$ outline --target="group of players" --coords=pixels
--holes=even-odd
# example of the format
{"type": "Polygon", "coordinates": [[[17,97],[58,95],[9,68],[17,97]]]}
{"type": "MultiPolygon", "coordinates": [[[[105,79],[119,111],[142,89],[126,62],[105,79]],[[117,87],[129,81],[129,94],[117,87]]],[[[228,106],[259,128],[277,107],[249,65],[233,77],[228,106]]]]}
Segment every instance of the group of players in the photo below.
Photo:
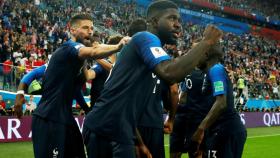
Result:
{"type": "Polygon", "coordinates": [[[164,44],[175,44],[180,34],[181,29],[180,16],[177,5],[169,0],[161,0],[151,3],[147,10],[146,21],[139,21],[129,28],[131,37],[124,37],[116,44],[110,45],[93,42],[91,38],[93,34],[93,20],[88,14],[75,15],[70,21],[71,39],[60,46],[53,54],[48,64],[36,69],[23,79],[18,89],[15,106],[15,110],[20,118],[25,91],[33,78],[42,78],[42,97],[37,108],[33,114],[32,123],[32,139],[35,158],[85,158],[84,144],[86,148],[87,158],[133,158],[137,157],[158,158],[164,158],[164,133],[170,133],[170,158],[180,158],[182,153],[188,152],[189,157],[234,158],[241,158],[246,138],[246,130],[242,124],[233,104],[232,85],[224,67],[220,63],[223,58],[223,53],[218,43],[223,33],[214,26],[208,26],[205,30],[203,39],[194,45],[185,55],[173,59],[163,49],[164,44]],[[103,72],[100,90],[92,103],[91,110],[85,103],[80,92],[81,86],[86,80],[95,78],[103,72]],[[83,130],[81,134],[72,114],[72,102],[75,97],[87,113],[84,122],[83,130]],[[98,60],[98,64],[88,71],[85,65],[85,59],[99,59],[107,57],[119,51],[116,61],[109,60],[98,60]],[[164,123],[162,117],[162,104],[169,105],[169,115],[164,123]],[[180,83],[180,100],[178,96],[178,83],[180,83]]]}

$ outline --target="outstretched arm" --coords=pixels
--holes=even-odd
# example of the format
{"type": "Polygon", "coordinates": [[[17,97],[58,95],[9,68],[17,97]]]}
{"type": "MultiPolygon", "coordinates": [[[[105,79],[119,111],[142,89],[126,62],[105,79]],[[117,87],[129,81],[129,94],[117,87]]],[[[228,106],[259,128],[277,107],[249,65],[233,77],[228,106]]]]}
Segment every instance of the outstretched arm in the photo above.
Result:
{"type": "Polygon", "coordinates": [[[78,57],[85,59],[86,58],[95,58],[99,59],[100,58],[104,58],[109,56],[113,54],[114,53],[118,52],[123,46],[129,42],[130,38],[131,37],[125,37],[116,45],[98,44],[97,44],[92,47],[83,47],[79,49],[78,57]]]}

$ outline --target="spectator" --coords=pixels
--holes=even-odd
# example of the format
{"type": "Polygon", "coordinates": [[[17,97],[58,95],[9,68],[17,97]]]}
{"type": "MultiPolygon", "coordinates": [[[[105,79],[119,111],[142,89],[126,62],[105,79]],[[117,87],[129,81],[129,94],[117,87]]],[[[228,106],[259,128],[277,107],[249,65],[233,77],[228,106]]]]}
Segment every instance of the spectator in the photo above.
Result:
{"type": "Polygon", "coordinates": [[[241,74],[237,82],[237,84],[238,92],[237,97],[241,97],[243,93],[243,89],[245,88],[245,81],[242,75],[241,74]]]}
{"type": "Polygon", "coordinates": [[[280,98],[279,95],[279,87],[276,82],[274,82],[272,87],[273,91],[272,89],[273,93],[273,99],[279,99],[280,98]]]}
{"type": "Polygon", "coordinates": [[[7,113],[5,109],[6,109],[6,104],[4,100],[3,99],[2,95],[0,95],[0,116],[7,115],[7,113]]]}
{"type": "Polygon", "coordinates": [[[25,115],[29,115],[32,114],[35,109],[36,109],[37,105],[34,101],[34,96],[32,95],[30,95],[30,97],[29,101],[25,104],[26,106],[25,115]]]}
{"type": "Polygon", "coordinates": [[[4,78],[3,85],[4,89],[7,89],[8,90],[11,84],[12,78],[12,70],[13,64],[11,60],[9,59],[7,59],[3,64],[3,72],[4,78]]]}

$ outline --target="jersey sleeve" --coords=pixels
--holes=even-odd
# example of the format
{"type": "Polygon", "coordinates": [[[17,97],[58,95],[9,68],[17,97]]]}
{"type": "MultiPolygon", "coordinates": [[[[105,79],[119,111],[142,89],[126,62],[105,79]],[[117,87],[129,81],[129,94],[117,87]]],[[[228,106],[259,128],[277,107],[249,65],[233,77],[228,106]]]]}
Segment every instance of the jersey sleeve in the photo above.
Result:
{"type": "Polygon", "coordinates": [[[44,74],[46,69],[46,65],[44,65],[39,67],[35,69],[34,69],[30,72],[25,75],[24,76],[21,81],[21,83],[23,83],[27,85],[28,86],[30,85],[33,80],[42,78],[44,74]]]}
{"type": "Polygon", "coordinates": [[[100,74],[104,71],[103,67],[99,64],[98,63],[94,65],[90,68],[94,71],[95,71],[96,76],[97,75],[100,74]]]}
{"type": "Polygon", "coordinates": [[[226,95],[227,82],[226,81],[226,74],[225,70],[223,66],[219,64],[216,64],[210,69],[208,74],[210,79],[213,91],[213,96],[221,95],[224,94],[226,95]]]}
{"type": "Polygon", "coordinates": [[[70,55],[76,57],[78,56],[79,52],[80,49],[84,47],[86,47],[82,44],[77,42],[74,42],[70,40],[68,43],[68,44],[71,48],[70,55]]]}
{"type": "Polygon", "coordinates": [[[137,34],[132,38],[132,40],[133,44],[136,46],[137,52],[139,56],[143,59],[145,64],[151,69],[154,69],[156,65],[163,61],[168,60],[170,60],[170,58],[168,54],[163,50],[161,43],[158,37],[148,32],[141,32],[137,34]]]}

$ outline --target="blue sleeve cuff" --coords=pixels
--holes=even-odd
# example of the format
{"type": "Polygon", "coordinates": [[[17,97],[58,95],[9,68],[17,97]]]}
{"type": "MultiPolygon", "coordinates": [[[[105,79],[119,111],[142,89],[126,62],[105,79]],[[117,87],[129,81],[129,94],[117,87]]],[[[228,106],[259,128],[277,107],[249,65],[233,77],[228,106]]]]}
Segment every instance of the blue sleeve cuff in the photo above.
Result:
{"type": "Polygon", "coordinates": [[[164,56],[162,57],[161,57],[156,60],[151,64],[149,68],[152,70],[160,63],[167,60],[170,60],[170,57],[168,56],[164,56]]]}
{"type": "Polygon", "coordinates": [[[100,64],[96,64],[94,65],[93,65],[91,69],[94,70],[96,75],[101,74],[103,72],[103,68],[100,64]]]}
{"type": "Polygon", "coordinates": [[[25,84],[29,86],[32,82],[33,80],[42,78],[44,74],[46,69],[46,65],[44,65],[39,67],[35,69],[34,69],[30,72],[25,75],[24,76],[20,82],[25,84]]]}
{"type": "Polygon", "coordinates": [[[226,73],[224,67],[220,64],[215,64],[209,71],[209,78],[210,78],[213,91],[213,96],[222,95],[227,93],[227,82],[226,73]]]}

